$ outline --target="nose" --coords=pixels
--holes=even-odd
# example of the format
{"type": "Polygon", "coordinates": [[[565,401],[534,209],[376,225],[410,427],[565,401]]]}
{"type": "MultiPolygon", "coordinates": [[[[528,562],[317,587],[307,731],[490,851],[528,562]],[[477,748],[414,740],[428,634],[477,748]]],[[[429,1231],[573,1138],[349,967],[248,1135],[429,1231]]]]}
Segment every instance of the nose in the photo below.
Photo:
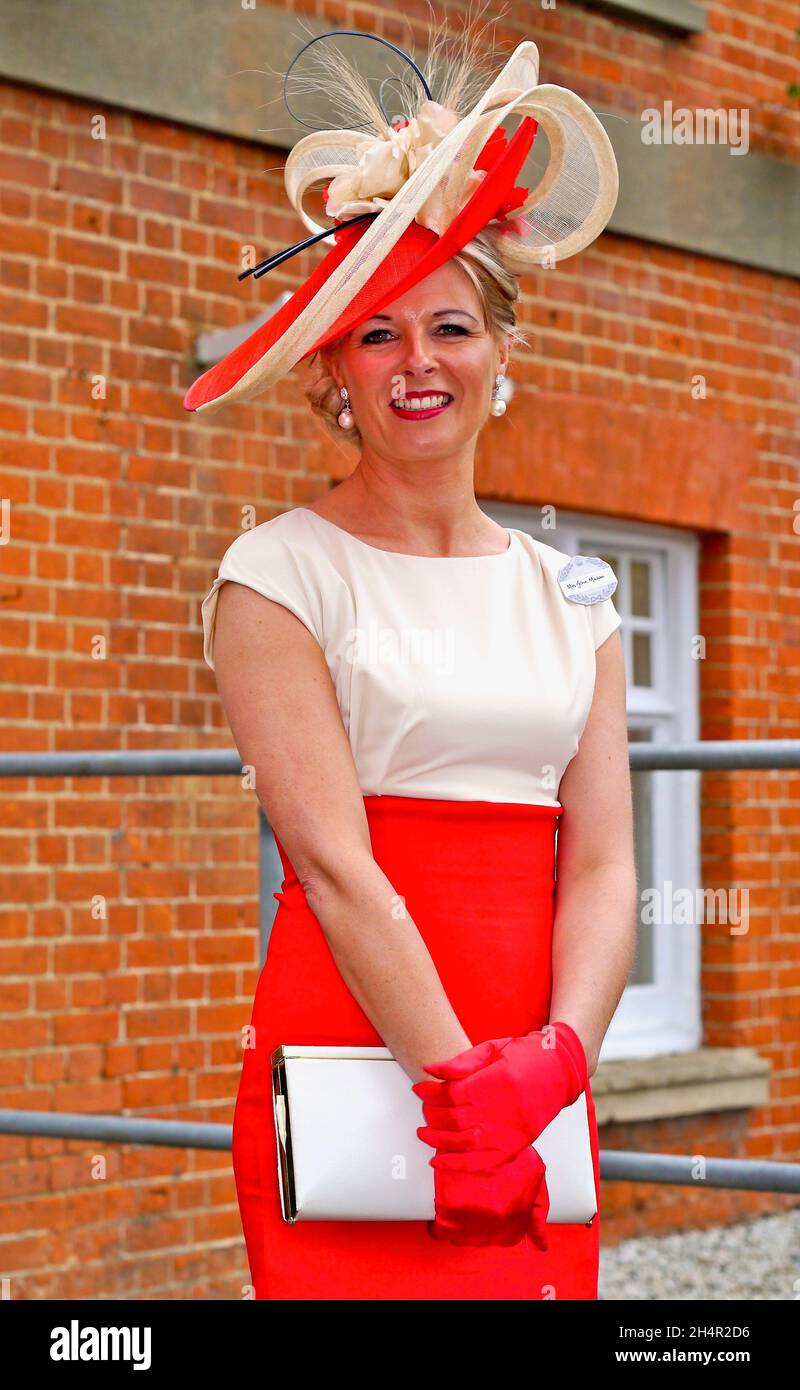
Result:
{"type": "Polygon", "coordinates": [[[421,326],[412,326],[407,330],[405,357],[406,369],[410,376],[428,375],[437,370],[437,362],[435,354],[435,347],[426,330],[421,326]]]}

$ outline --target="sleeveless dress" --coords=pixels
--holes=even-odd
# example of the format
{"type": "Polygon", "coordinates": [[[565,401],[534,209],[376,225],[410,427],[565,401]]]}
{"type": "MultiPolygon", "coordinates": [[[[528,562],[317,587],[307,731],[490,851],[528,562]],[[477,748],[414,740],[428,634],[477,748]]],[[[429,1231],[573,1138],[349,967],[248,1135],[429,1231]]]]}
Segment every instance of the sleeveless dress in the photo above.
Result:
{"type": "MultiPolygon", "coordinates": [[[[519,530],[510,530],[507,551],[476,557],[423,557],[380,550],[301,506],[241,533],[227,549],[202,607],[205,661],[212,667],[217,591],[230,578],[285,606],[304,623],[324,651],[357,770],[375,859],[402,897],[433,958],[445,991],[471,1042],[529,1032],[549,1022],[559,785],[588,719],[595,683],[595,650],[621,623],[610,597],[584,604],[564,595],[557,573],[571,557],[519,530]]],[[[513,1247],[459,1247],[431,1238],[425,1222],[283,1222],[280,1209],[276,1144],[272,1115],[270,1057],[279,1044],[384,1045],[345,984],[282,844],[277,843],[285,878],[250,1016],[256,1045],[245,1050],[233,1121],[233,1169],[256,1299],[483,1300],[596,1299],[599,1251],[599,1152],[591,1087],[586,1087],[598,1213],[589,1225],[548,1223],[549,1251],[541,1252],[526,1238],[513,1247]]]]}

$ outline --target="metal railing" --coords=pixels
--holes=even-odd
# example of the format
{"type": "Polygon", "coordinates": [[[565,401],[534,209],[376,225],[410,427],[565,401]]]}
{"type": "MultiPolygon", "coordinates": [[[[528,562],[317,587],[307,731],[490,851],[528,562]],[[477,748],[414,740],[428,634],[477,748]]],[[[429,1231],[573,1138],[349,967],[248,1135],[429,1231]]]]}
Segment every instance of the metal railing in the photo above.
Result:
{"type": "MultiPolygon", "coordinates": [[[[105,751],[0,754],[0,778],[55,777],[229,775],[242,776],[242,765],[236,750],[163,750],[105,751]]],[[[232,1143],[232,1125],[9,1109],[0,1111],[0,1133],[119,1143],[229,1151],[232,1143]]],[[[800,1163],[706,1158],[701,1179],[697,1174],[697,1155],[677,1155],[618,1150],[600,1150],[601,1179],[792,1193],[800,1193],[800,1163]]],[[[628,745],[632,771],[681,770],[736,770],[752,768],[800,768],[800,740],[717,741],[664,745],[644,743],[628,745]]],[[[277,905],[272,895],[281,889],[282,866],[271,828],[259,804],[259,920],[260,958],[262,966],[277,905]]]]}

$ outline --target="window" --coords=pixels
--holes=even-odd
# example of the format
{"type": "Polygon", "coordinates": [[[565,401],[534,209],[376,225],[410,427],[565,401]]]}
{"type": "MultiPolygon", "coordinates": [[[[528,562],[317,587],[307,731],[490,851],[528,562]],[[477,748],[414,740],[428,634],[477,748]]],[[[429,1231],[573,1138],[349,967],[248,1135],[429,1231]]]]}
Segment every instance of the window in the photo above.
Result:
{"type": "MultiPolygon", "coordinates": [[[[691,533],[559,511],[557,528],[543,528],[540,508],[486,503],[483,508],[501,525],[527,531],[546,544],[570,554],[599,555],[611,565],[619,582],[612,599],[620,615],[628,685],[628,726],[630,742],[679,743],[698,739],[698,664],[692,654],[692,639],[697,632],[697,540],[691,533]]],[[[696,1049],[701,1043],[700,986],[700,922],[677,926],[671,920],[671,903],[680,891],[688,889],[695,901],[699,882],[699,772],[687,771],[634,771],[632,775],[635,850],[639,891],[639,920],[636,958],[628,983],[602,1047],[601,1061],[696,1049]]]]}

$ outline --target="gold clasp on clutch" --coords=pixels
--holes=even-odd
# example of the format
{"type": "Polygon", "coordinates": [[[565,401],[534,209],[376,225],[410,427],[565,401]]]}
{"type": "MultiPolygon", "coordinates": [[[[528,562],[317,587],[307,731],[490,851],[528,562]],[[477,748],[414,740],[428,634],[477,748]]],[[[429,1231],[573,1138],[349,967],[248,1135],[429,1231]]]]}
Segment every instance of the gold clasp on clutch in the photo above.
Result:
{"type": "Polygon", "coordinates": [[[288,1224],[295,1224],[297,1212],[293,1170],[291,1136],[286,1098],[286,1083],[285,1064],[282,1049],[278,1048],[272,1055],[272,1071],[273,1113],[277,1139],[280,1199],[282,1216],[288,1224]]]}

